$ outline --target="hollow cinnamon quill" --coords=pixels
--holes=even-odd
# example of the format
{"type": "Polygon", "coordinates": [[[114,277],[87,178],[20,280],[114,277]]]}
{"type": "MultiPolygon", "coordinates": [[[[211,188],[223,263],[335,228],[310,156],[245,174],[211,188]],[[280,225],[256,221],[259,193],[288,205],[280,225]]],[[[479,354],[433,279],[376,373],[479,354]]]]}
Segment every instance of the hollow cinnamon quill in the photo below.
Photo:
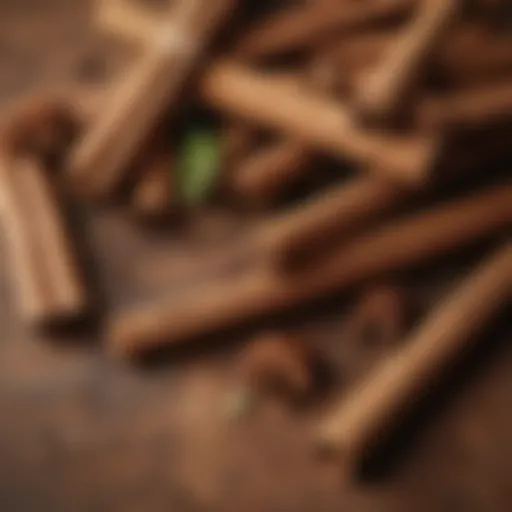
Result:
{"type": "Polygon", "coordinates": [[[197,63],[217,31],[233,12],[236,6],[236,0],[214,0],[206,3],[199,0],[182,0],[175,9],[172,21],[160,27],[147,46],[143,56],[120,85],[113,90],[111,100],[105,102],[105,109],[75,148],[69,161],[69,172],[72,179],[79,183],[81,188],[94,197],[103,197],[111,193],[122,181],[132,159],[138,154],[149,132],[153,130],[163,112],[170,113],[177,104],[186,82],[195,69],[197,63]]]}
{"type": "Polygon", "coordinates": [[[159,347],[177,345],[198,336],[231,327],[252,318],[286,309],[336,291],[344,290],[363,280],[429,260],[495,233],[512,225],[512,185],[498,187],[415,216],[409,219],[391,223],[374,233],[366,234],[332,251],[319,263],[292,278],[260,268],[237,279],[210,283],[177,298],[121,312],[113,317],[108,328],[108,342],[113,353],[126,356],[141,355],[159,347]]]}
{"type": "Polygon", "coordinates": [[[261,26],[255,28],[239,41],[234,50],[236,56],[245,59],[256,59],[302,49],[314,43],[319,37],[323,37],[331,31],[351,30],[364,26],[370,26],[375,23],[407,11],[415,2],[411,0],[372,0],[365,2],[352,2],[346,5],[339,6],[329,5],[307,5],[288,10],[282,14],[274,16],[271,20],[262,22],[261,26]]]}
{"type": "Polygon", "coordinates": [[[347,396],[345,400],[330,413],[319,428],[319,443],[339,456],[347,475],[353,472],[376,444],[403,416],[411,405],[432,386],[440,376],[468,347],[482,329],[512,297],[512,245],[508,244],[478,267],[465,281],[435,307],[424,322],[413,332],[400,350],[384,362],[347,396]]]}
{"type": "Polygon", "coordinates": [[[312,146],[330,153],[340,158],[347,159],[365,165],[377,174],[410,184],[417,184],[427,180],[437,155],[438,143],[435,137],[421,135],[407,136],[396,136],[380,132],[359,129],[348,110],[344,105],[304,89],[299,82],[295,84],[230,62],[221,62],[214,64],[199,84],[202,96],[211,106],[225,113],[240,117],[265,127],[276,129],[312,146]]]}
{"type": "Polygon", "coordinates": [[[1,176],[2,184],[2,216],[10,250],[19,310],[23,318],[32,325],[44,325],[81,318],[89,312],[89,296],[67,225],[46,171],[35,159],[9,156],[3,159],[1,176]]]}
{"type": "Polygon", "coordinates": [[[269,258],[279,269],[299,269],[335,239],[340,240],[376,215],[383,213],[404,201],[410,196],[410,191],[392,182],[371,177],[358,177],[335,187],[322,193],[296,208],[285,213],[260,227],[259,236],[262,245],[269,253],[269,258]]]}

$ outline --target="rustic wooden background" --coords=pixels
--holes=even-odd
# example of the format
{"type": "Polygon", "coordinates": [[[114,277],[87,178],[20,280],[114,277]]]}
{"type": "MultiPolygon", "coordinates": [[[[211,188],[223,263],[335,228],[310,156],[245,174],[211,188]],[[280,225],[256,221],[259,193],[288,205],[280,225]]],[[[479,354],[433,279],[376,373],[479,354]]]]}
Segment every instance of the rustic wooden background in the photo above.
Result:
{"type": "MultiPolygon", "coordinates": [[[[225,404],[237,380],[235,358],[249,331],[234,333],[220,347],[221,338],[212,338],[207,351],[197,350],[149,368],[133,367],[109,360],[102,351],[101,337],[85,333],[53,340],[33,337],[17,320],[11,299],[9,275],[2,243],[0,251],[0,510],[7,512],[106,511],[281,511],[306,512],[509,511],[512,504],[512,355],[510,329],[504,316],[501,328],[487,334],[482,350],[462,367],[417,421],[409,443],[400,443],[400,456],[379,476],[356,484],[341,486],[337,466],[319,461],[311,451],[310,432],[325,404],[319,403],[311,410],[293,412],[271,403],[240,424],[226,421],[225,404]]],[[[90,87],[108,82],[132,59],[135,51],[95,32],[89,22],[88,0],[0,0],[0,100],[2,106],[37,88],[76,83],[90,87]]],[[[182,232],[165,236],[152,234],[134,225],[123,208],[87,215],[83,236],[91,249],[109,309],[157,293],[197,284],[218,265],[219,240],[230,240],[251,221],[212,207],[182,232]]],[[[300,320],[287,318],[272,322],[292,326],[319,345],[335,364],[339,377],[337,385],[342,392],[393,347],[359,347],[352,341],[345,326],[347,303],[336,300],[309,310],[300,320]]],[[[471,257],[462,266],[444,267],[427,279],[416,276],[412,290],[425,307],[468,267],[471,257]]]]}

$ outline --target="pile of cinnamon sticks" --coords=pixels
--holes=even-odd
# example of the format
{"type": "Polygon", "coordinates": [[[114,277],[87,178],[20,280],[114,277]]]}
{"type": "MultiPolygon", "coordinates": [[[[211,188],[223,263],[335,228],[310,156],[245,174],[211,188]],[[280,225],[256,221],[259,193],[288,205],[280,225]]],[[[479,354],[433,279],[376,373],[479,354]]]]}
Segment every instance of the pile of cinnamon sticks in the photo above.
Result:
{"type": "Polygon", "coordinates": [[[252,258],[245,271],[236,277],[215,279],[180,298],[170,298],[111,313],[106,326],[109,351],[124,357],[138,357],[161,347],[170,347],[357,286],[468,247],[480,240],[492,240],[502,247],[412,333],[408,343],[332,413],[320,430],[320,441],[354,463],[435,374],[448,366],[469,341],[512,297],[512,251],[508,237],[512,221],[512,182],[502,170],[512,163],[512,33],[501,23],[508,14],[507,1],[417,0],[307,0],[289,5],[276,5],[265,14],[248,16],[249,0],[179,0],[160,13],[124,0],[104,0],[96,4],[93,19],[98,29],[136,43],[141,54],[103,96],[100,109],[94,100],[84,114],[75,97],[43,98],[15,110],[5,123],[0,164],[2,223],[6,232],[20,314],[33,326],[86,316],[92,303],[73,243],[73,231],[60,198],[78,195],[93,206],[129,191],[131,208],[146,217],[167,218],[180,208],[175,143],[167,133],[179,133],[184,113],[193,108],[207,109],[216,117],[223,131],[223,158],[218,174],[218,195],[227,209],[234,201],[274,211],[243,242],[252,258]],[[287,195],[301,182],[309,185],[309,194],[298,205],[286,206],[287,195]],[[328,159],[336,170],[318,189],[318,170],[328,159]]]}

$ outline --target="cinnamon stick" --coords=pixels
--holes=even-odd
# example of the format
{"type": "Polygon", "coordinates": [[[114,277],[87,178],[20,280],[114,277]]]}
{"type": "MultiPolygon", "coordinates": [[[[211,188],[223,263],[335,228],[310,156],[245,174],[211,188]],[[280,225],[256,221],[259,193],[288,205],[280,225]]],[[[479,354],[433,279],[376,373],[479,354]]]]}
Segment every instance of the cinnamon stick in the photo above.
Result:
{"type": "Polygon", "coordinates": [[[8,239],[17,295],[18,307],[24,320],[35,326],[45,325],[82,318],[89,312],[89,297],[65,220],[47,172],[36,160],[22,157],[4,157],[0,179],[2,183],[2,215],[8,239]]]}
{"type": "Polygon", "coordinates": [[[484,86],[473,90],[458,92],[441,97],[432,97],[424,99],[419,107],[418,122],[422,128],[432,130],[450,130],[463,129],[487,126],[507,119],[512,118],[512,79],[510,81],[494,85],[484,86]]]}
{"type": "Polygon", "coordinates": [[[426,69],[425,63],[432,57],[438,43],[445,34],[458,13],[460,0],[427,0],[419,3],[419,11],[412,22],[393,44],[383,62],[361,79],[360,89],[357,93],[357,106],[363,118],[372,120],[385,121],[394,118],[404,97],[408,97],[412,87],[416,86],[421,75],[426,69]]]}
{"type": "Polygon", "coordinates": [[[93,14],[93,23],[106,31],[114,34],[124,39],[131,39],[135,42],[144,46],[150,45],[152,41],[151,36],[159,26],[163,27],[164,25],[169,23],[172,12],[170,12],[168,17],[158,18],[155,14],[148,10],[139,8],[132,2],[124,0],[103,0],[94,5],[93,14]]]}
{"type": "Polygon", "coordinates": [[[337,102],[305,90],[300,83],[294,84],[251,69],[245,69],[235,63],[224,62],[215,64],[203,78],[200,87],[203,98],[213,107],[225,113],[240,117],[260,125],[281,131],[299,140],[344,159],[348,159],[365,165],[379,175],[411,184],[417,184],[427,180],[436,156],[438,144],[434,137],[425,135],[399,136],[359,129],[347,108],[337,102]]]}
{"type": "Polygon", "coordinates": [[[253,60],[299,50],[313,45],[320,38],[324,37],[330,32],[348,31],[370,26],[378,22],[395,17],[399,14],[406,13],[414,4],[414,0],[370,0],[363,2],[352,2],[342,6],[322,5],[324,6],[308,5],[287,10],[280,15],[274,15],[271,20],[264,20],[259,27],[253,29],[237,43],[234,52],[236,57],[246,60],[253,60]]]}
{"type": "Polygon", "coordinates": [[[347,475],[352,473],[387,432],[402,419],[407,410],[415,404],[418,397],[424,395],[459,356],[466,351],[482,329],[512,297],[512,245],[508,244],[475,270],[466,280],[436,306],[423,323],[414,331],[401,349],[393,356],[387,359],[358,386],[328,415],[319,428],[319,443],[340,456],[347,475]]]}
{"type": "MultiPolygon", "coordinates": [[[[315,159],[316,155],[299,140],[286,138],[258,151],[253,155],[249,156],[233,178],[233,188],[239,195],[257,205],[269,205],[273,204],[298,182],[303,179],[310,170],[315,159]]],[[[335,85],[330,77],[314,68],[307,71],[303,80],[306,87],[317,93],[331,94],[335,85]]],[[[297,77],[285,76],[282,78],[295,86],[297,77]]]]}
{"type": "Polygon", "coordinates": [[[19,198],[12,171],[11,164],[3,157],[0,166],[0,201],[2,225],[6,239],[8,263],[11,269],[10,274],[13,283],[14,293],[18,311],[22,319],[30,325],[40,325],[48,318],[53,316],[53,308],[44,285],[43,276],[40,271],[36,255],[36,249],[30,227],[27,223],[23,206],[19,198]]]}
{"type": "MultiPolygon", "coordinates": [[[[436,48],[430,60],[432,70],[443,82],[452,87],[463,87],[474,86],[512,75],[512,36],[489,30],[473,23],[462,23],[444,36],[445,42],[436,48]]],[[[345,87],[351,91],[356,89],[371,66],[376,66],[396,40],[396,32],[389,29],[345,35],[345,37],[334,37],[321,46],[326,58],[337,64],[339,77],[345,87]]]]}
{"type": "Polygon", "coordinates": [[[364,235],[334,250],[315,266],[291,278],[259,268],[236,279],[209,283],[178,297],[150,305],[123,311],[112,317],[108,329],[107,339],[112,353],[123,356],[138,356],[160,347],[177,345],[193,338],[235,325],[252,318],[286,309],[336,291],[344,290],[363,280],[388,272],[405,268],[440,256],[511,226],[512,222],[512,185],[495,188],[416,215],[409,219],[391,223],[376,232],[364,235]]]}
{"type": "Polygon", "coordinates": [[[185,85],[216,32],[234,11],[236,0],[216,0],[206,3],[199,0],[184,0],[176,7],[172,21],[160,27],[146,48],[143,56],[120,85],[113,90],[111,100],[105,102],[105,108],[92,127],[74,150],[69,163],[69,175],[92,197],[106,197],[123,181],[131,160],[138,154],[150,131],[154,129],[164,110],[168,115],[177,106],[185,85]]]}
{"type": "Polygon", "coordinates": [[[281,271],[301,268],[335,240],[340,240],[377,215],[382,214],[405,200],[411,194],[406,189],[388,181],[369,177],[359,177],[343,183],[320,194],[296,208],[261,226],[259,236],[261,243],[269,252],[269,258],[281,271]]]}
{"type": "Polygon", "coordinates": [[[138,8],[131,2],[124,0],[105,0],[97,3],[93,12],[93,22],[103,31],[114,34],[123,39],[131,40],[135,43],[145,46],[151,43],[151,35],[157,30],[161,30],[164,25],[169,23],[169,20],[157,18],[154,14],[145,9],[138,8]]]}

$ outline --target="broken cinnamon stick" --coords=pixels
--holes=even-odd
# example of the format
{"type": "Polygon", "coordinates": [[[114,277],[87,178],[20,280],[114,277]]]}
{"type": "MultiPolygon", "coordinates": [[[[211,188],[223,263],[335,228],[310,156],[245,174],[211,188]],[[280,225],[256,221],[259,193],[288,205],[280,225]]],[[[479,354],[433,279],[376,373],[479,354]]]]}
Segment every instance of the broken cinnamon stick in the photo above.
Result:
{"type": "Polygon", "coordinates": [[[10,248],[19,310],[24,320],[35,326],[47,325],[82,318],[89,312],[89,297],[64,218],[57,201],[57,197],[45,169],[35,159],[9,156],[4,158],[1,175],[2,185],[2,214],[10,248]]]}
{"type": "Polygon", "coordinates": [[[4,124],[2,136],[2,145],[11,153],[31,155],[47,161],[63,155],[77,136],[83,124],[84,119],[73,100],[71,92],[50,94],[41,92],[24,97],[9,108],[4,118],[4,124]]]}
{"type": "Polygon", "coordinates": [[[141,149],[149,132],[154,129],[164,110],[168,115],[178,103],[185,84],[217,31],[234,11],[236,0],[217,0],[206,3],[199,0],[182,0],[175,9],[172,21],[160,27],[145,50],[143,57],[119,86],[113,90],[111,101],[105,102],[105,108],[89,131],[74,150],[69,163],[69,173],[71,178],[80,184],[80,188],[93,197],[106,197],[123,181],[131,161],[141,149]]]}
{"type": "Polygon", "coordinates": [[[371,285],[363,292],[355,309],[350,318],[348,336],[361,344],[368,345],[391,346],[401,340],[409,327],[414,308],[410,306],[411,298],[404,289],[397,285],[380,283],[371,285]]]}
{"type": "Polygon", "coordinates": [[[46,292],[42,274],[39,270],[36,254],[36,250],[30,227],[27,223],[23,207],[18,195],[13,176],[11,164],[3,157],[0,166],[0,201],[2,225],[6,238],[6,244],[8,263],[11,268],[10,274],[13,284],[15,299],[18,311],[23,321],[31,325],[40,325],[48,318],[53,316],[53,307],[46,292]]]}
{"type": "Polygon", "coordinates": [[[418,118],[418,123],[422,128],[432,130],[451,130],[484,127],[507,119],[512,118],[512,80],[507,82],[483,87],[473,90],[458,92],[442,97],[432,97],[423,100],[419,107],[418,118]]]}
{"type": "Polygon", "coordinates": [[[474,196],[462,199],[415,216],[409,219],[391,223],[376,232],[364,235],[334,250],[315,266],[290,278],[259,267],[252,272],[235,279],[210,283],[179,297],[143,307],[133,308],[113,316],[108,327],[107,339],[112,353],[122,356],[139,356],[159,347],[178,345],[193,338],[236,325],[246,320],[292,307],[336,291],[344,290],[363,280],[430,260],[507,228],[512,224],[512,186],[508,185],[491,189],[474,196]]]}
{"type": "Polygon", "coordinates": [[[418,397],[425,394],[456,359],[469,348],[470,344],[487,324],[512,297],[512,245],[508,244],[480,266],[458,287],[435,307],[426,320],[414,331],[401,349],[396,354],[385,361],[345,398],[322,423],[319,430],[319,443],[325,448],[334,452],[341,458],[347,476],[357,469],[361,462],[389,430],[402,419],[407,410],[414,405],[418,397]]]}
{"type": "Polygon", "coordinates": [[[307,264],[314,255],[319,255],[326,246],[332,243],[333,239],[338,240],[355,231],[363,223],[403,202],[411,194],[406,189],[388,181],[369,177],[360,177],[341,184],[314,197],[307,202],[260,227],[261,245],[269,251],[269,259],[281,270],[297,270],[307,264]]]}
{"type": "Polygon", "coordinates": [[[387,56],[380,65],[361,78],[361,86],[357,92],[357,108],[364,119],[383,121],[394,119],[404,98],[408,98],[412,87],[416,85],[421,74],[426,68],[425,64],[435,51],[438,43],[445,34],[456,16],[461,2],[457,0],[426,0],[419,3],[419,10],[414,19],[401,36],[392,45],[387,56]]]}

